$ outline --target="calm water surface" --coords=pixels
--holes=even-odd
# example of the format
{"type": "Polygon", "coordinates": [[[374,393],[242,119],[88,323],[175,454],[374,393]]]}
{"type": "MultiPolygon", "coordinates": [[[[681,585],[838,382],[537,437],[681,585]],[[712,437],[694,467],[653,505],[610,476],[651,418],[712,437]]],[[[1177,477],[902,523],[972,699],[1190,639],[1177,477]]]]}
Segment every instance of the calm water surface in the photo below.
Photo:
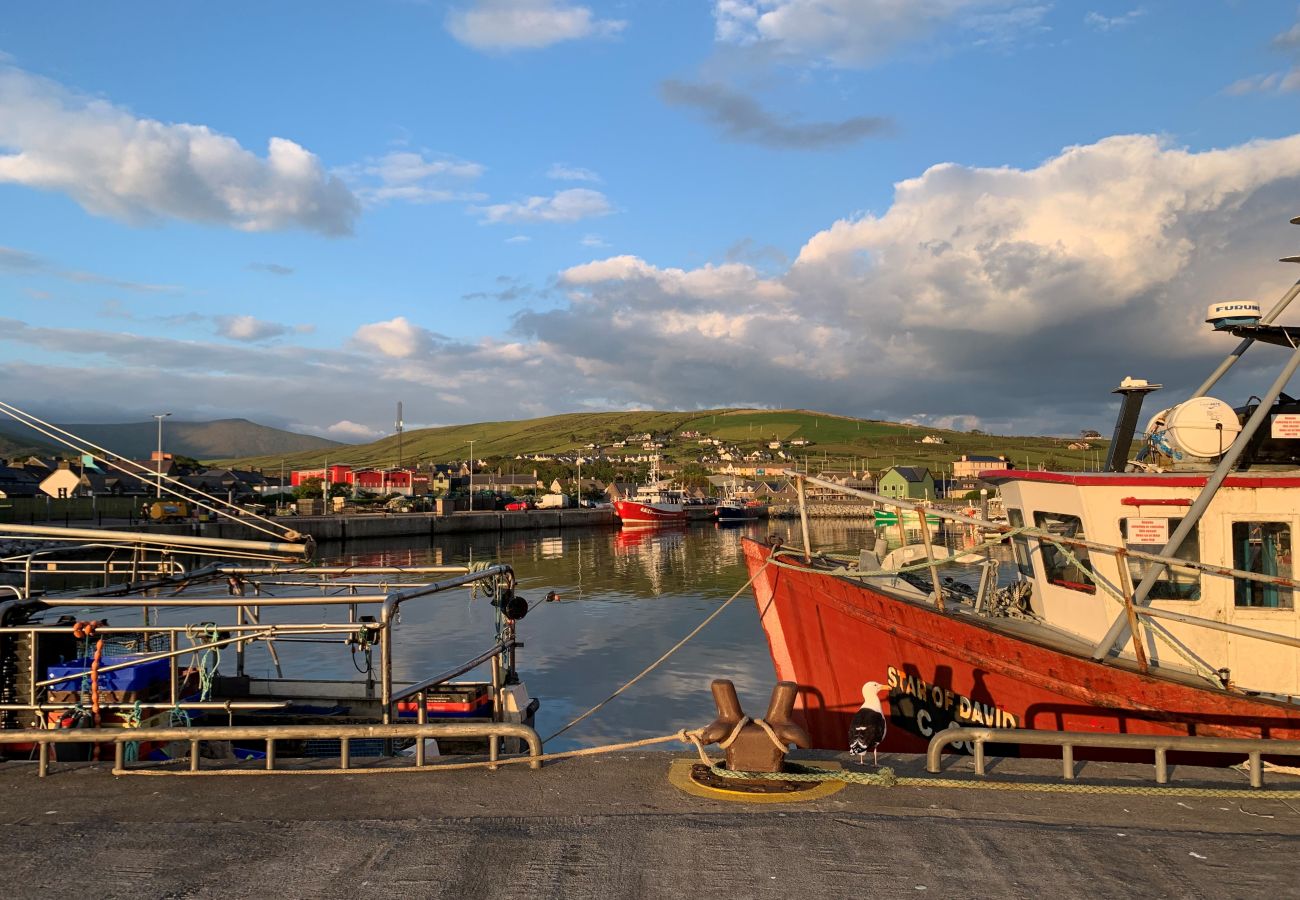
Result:
{"type": "MultiPolygon", "coordinates": [[[[518,591],[533,602],[552,589],[562,594],[562,602],[538,605],[519,625],[518,669],[530,692],[542,701],[535,727],[544,738],[599,701],[650,664],[746,582],[740,538],[779,535],[791,543],[800,544],[797,520],[776,520],[723,528],[705,523],[678,530],[574,529],[481,534],[357,543],[323,548],[323,562],[339,564],[458,564],[482,560],[507,562],[518,575],[518,591]]],[[[750,590],[746,592],[706,629],[632,689],[552,743],[548,750],[634,739],[707,724],[714,714],[709,685],[713,678],[731,678],[748,713],[762,714],[775,677],[750,590]]],[[[394,677],[401,681],[427,677],[475,656],[493,643],[492,609],[485,598],[472,599],[465,589],[405,603],[395,635],[394,677]]],[[[302,644],[281,648],[287,678],[348,675],[347,656],[336,647],[302,644]]],[[[816,549],[855,551],[873,538],[871,529],[856,521],[813,520],[811,541],[816,549]]],[[[249,651],[249,674],[266,674],[270,664],[261,647],[249,651]]]]}

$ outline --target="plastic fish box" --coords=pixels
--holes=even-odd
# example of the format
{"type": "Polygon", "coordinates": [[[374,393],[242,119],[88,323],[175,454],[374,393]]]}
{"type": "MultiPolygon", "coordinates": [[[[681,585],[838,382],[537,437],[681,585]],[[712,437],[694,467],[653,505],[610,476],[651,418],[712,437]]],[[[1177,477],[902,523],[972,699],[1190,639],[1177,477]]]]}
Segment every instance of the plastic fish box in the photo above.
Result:
{"type": "MultiPolygon", "coordinates": [[[[429,718],[467,718],[490,717],[492,708],[490,686],[486,684],[451,684],[440,686],[426,695],[426,713],[429,718]]],[[[418,711],[418,704],[414,699],[397,703],[398,718],[416,719],[418,711]]]]}
{"type": "MultiPolygon", "coordinates": [[[[98,674],[97,680],[100,691],[117,692],[144,692],[157,683],[168,679],[170,671],[169,659],[157,659],[127,668],[98,674]]],[[[78,658],[47,667],[47,678],[52,679],[69,676],[50,686],[51,690],[80,691],[84,682],[88,683],[89,676],[80,674],[90,669],[93,658],[78,658]]],[[[128,662],[141,655],[126,655],[101,659],[101,667],[128,662]]]]}

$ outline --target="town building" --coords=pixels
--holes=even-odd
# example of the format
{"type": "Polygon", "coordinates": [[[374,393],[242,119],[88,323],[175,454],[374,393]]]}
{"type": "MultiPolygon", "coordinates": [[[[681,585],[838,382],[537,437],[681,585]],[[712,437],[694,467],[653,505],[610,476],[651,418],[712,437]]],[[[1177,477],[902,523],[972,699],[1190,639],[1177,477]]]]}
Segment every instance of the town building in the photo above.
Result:
{"type": "Polygon", "coordinates": [[[963,454],[960,459],[953,462],[952,477],[956,479],[971,476],[977,476],[981,471],[1006,470],[1014,468],[1005,456],[987,456],[963,454]]]}
{"type": "Polygon", "coordinates": [[[937,495],[935,481],[928,468],[908,466],[894,466],[885,470],[878,479],[876,492],[887,497],[909,500],[935,499],[937,495]]]}

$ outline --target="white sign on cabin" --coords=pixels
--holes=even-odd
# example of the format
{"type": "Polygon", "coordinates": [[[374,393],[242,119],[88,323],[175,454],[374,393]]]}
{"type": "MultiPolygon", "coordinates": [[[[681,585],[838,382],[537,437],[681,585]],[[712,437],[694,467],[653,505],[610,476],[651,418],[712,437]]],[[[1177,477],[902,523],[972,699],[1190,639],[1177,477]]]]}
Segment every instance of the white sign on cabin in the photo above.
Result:
{"type": "Polygon", "coordinates": [[[52,497],[58,499],[69,498],[73,496],[80,485],[80,476],[69,469],[58,469],[41,481],[39,486],[43,492],[52,497]]]}
{"type": "Polygon", "coordinates": [[[1271,425],[1271,434],[1272,438],[1293,439],[1300,439],[1300,414],[1278,414],[1273,417],[1271,425]]]}
{"type": "Polygon", "coordinates": [[[1149,518],[1127,517],[1126,522],[1126,545],[1155,545],[1162,546],[1168,543],[1170,531],[1168,518],[1149,518]]]}

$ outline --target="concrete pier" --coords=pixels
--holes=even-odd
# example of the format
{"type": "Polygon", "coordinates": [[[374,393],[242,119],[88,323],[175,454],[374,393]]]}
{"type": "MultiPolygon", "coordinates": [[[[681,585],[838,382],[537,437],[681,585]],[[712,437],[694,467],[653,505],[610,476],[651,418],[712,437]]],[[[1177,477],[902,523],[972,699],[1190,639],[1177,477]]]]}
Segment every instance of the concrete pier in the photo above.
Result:
{"type": "MultiPolygon", "coordinates": [[[[113,777],[101,768],[65,768],[40,781],[31,763],[0,763],[0,823],[7,842],[5,892],[10,897],[345,897],[391,895],[458,898],[627,898],[728,897],[996,898],[1277,897],[1295,894],[1294,860],[1300,848],[1300,802],[1286,800],[1034,793],[1021,790],[849,786],[830,797],[801,803],[754,805],[689,796],[668,784],[669,753],[637,753],[551,763],[536,773],[523,768],[362,776],[113,777]]],[[[1083,763],[1078,776],[1086,784],[1151,785],[1151,766],[1083,763]]],[[[1059,774],[1059,761],[997,760],[991,780],[1007,783],[1059,774]]],[[[1245,777],[1233,771],[1178,768],[1175,784],[1241,788],[1245,777]]],[[[901,775],[922,773],[922,758],[881,758],[901,775]]],[[[968,778],[969,759],[951,761],[949,773],[968,778]]]]}

